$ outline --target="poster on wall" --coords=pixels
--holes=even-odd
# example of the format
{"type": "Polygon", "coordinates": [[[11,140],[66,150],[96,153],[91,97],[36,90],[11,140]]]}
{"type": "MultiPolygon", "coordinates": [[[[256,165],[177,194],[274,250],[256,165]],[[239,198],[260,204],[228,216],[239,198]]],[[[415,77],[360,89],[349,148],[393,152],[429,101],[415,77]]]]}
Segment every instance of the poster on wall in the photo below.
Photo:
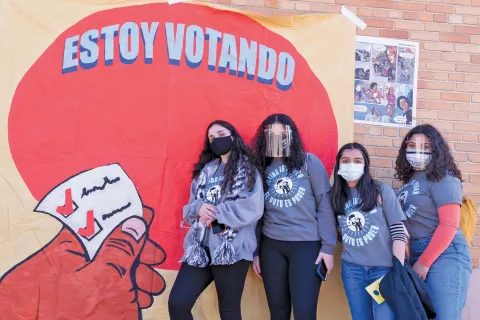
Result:
{"type": "Polygon", "coordinates": [[[354,90],[354,122],[373,125],[401,127],[415,127],[418,71],[419,51],[419,44],[415,42],[410,42],[397,39],[357,36],[356,41],[354,90]]]}

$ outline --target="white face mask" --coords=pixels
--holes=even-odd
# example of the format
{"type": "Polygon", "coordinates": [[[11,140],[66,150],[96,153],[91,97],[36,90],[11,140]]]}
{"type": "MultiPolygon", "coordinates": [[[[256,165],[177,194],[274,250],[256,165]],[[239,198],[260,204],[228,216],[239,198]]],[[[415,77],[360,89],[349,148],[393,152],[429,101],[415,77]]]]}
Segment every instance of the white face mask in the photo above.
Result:
{"type": "Polygon", "coordinates": [[[419,150],[406,150],[406,159],[415,170],[424,170],[431,160],[432,154],[431,152],[426,152],[419,150]]]}
{"type": "Polygon", "coordinates": [[[350,182],[354,182],[360,180],[360,179],[363,175],[364,171],[364,164],[360,164],[350,163],[348,164],[340,164],[338,174],[342,176],[346,181],[350,182]]]}

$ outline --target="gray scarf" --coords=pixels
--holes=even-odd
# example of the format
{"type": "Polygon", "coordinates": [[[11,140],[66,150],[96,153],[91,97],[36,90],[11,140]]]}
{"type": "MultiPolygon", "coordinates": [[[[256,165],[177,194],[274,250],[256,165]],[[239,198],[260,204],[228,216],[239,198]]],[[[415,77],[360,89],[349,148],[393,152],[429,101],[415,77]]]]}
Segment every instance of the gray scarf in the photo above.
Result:
{"type": "MultiPolygon", "coordinates": [[[[207,266],[209,262],[208,254],[202,244],[207,231],[205,225],[196,220],[192,226],[188,236],[192,236],[193,244],[188,247],[180,261],[186,263],[190,266],[198,267],[202,268],[207,266]]],[[[236,253],[232,243],[238,231],[227,226],[226,230],[222,234],[212,236],[221,236],[222,242],[215,250],[213,254],[212,265],[230,265],[235,263],[235,259],[236,253]]],[[[227,186],[228,190],[223,201],[234,201],[245,197],[239,194],[247,188],[248,170],[246,165],[248,160],[245,158],[237,163],[237,171],[231,184],[227,186]]],[[[195,200],[200,199],[204,200],[206,197],[206,192],[205,188],[208,180],[206,169],[204,167],[198,178],[197,188],[195,194],[195,200]]]]}

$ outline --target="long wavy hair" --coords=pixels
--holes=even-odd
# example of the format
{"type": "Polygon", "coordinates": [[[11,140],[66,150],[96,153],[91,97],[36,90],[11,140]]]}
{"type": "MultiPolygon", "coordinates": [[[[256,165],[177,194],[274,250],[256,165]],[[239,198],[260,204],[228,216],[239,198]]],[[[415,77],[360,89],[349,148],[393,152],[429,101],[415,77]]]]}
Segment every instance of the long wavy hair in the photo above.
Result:
{"type": "Polygon", "coordinates": [[[370,170],[370,160],[368,152],[361,144],[353,142],[355,143],[348,143],[341,147],[336,157],[336,161],[334,171],[334,181],[331,193],[331,202],[333,210],[336,216],[341,215],[345,215],[345,210],[344,212],[345,205],[350,195],[350,189],[345,179],[340,175],[338,173],[340,166],[340,161],[345,150],[352,150],[356,149],[361,152],[364,160],[364,173],[356,185],[361,201],[356,208],[364,212],[368,212],[374,209],[378,203],[378,197],[380,192],[378,182],[371,177],[370,170]]]}
{"type": "Polygon", "coordinates": [[[217,125],[221,126],[230,131],[233,139],[233,145],[230,156],[224,168],[224,179],[221,184],[221,189],[226,190],[231,187],[240,165],[241,165],[246,169],[247,181],[248,179],[247,185],[250,190],[254,188],[256,177],[256,169],[254,160],[251,151],[233,125],[223,120],[217,120],[209,124],[205,134],[204,147],[199,156],[199,160],[194,166],[192,174],[192,179],[196,179],[200,174],[207,163],[220,157],[215,154],[210,147],[210,142],[208,136],[208,132],[212,126],[217,125]]]}
{"type": "Polygon", "coordinates": [[[407,143],[414,134],[425,134],[430,140],[432,156],[431,160],[428,164],[425,169],[426,176],[428,181],[440,181],[446,174],[450,174],[456,177],[461,181],[463,181],[461,173],[457,166],[453,157],[450,152],[448,144],[441,135],[439,131],[433,126],[429,124],[423,124],[411,129],[403,139],[396,162],[395,173],[395,178],[405,183],[408,183],[415,172],[414,168],[411,166],[406,157],[406,151],[407,143]]]}
{"type": "Polygon", "coordinates": [[[255,158],[256,164],[262,175],[265,186],[266,181],[265,170],[272,162],[273,158],[265,156],[266,144],[266,140],[264,131],[267,126],[275,123],[279,123],[283,125],[288,125],[292,131],[292,136],[290,148],[291,153],[289,157],[285,157],[283,161],[289,173],[293,172],[293,170],[299,170],[304,166],[306,159],[306,155],[303,143],[298,129],[295,123],[288,115],[282,114],[272,114],[265,119],[258,128],[252,143],[254,156],[255,158]]]}

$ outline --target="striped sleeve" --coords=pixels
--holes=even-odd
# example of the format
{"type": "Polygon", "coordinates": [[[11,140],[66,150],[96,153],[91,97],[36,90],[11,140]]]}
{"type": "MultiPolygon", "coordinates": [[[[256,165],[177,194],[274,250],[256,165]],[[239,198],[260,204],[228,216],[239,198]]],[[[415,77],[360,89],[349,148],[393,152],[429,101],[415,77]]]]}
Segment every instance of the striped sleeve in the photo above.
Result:
{"type": "Polygon", "coordinates": [[[397,240],[400,241],[406,242],[406,236],[404,230],[404,226],[402,222],[397,222],[399,223],[392,224],[389,228],[392,240],[392,242],[397,240]]]}

